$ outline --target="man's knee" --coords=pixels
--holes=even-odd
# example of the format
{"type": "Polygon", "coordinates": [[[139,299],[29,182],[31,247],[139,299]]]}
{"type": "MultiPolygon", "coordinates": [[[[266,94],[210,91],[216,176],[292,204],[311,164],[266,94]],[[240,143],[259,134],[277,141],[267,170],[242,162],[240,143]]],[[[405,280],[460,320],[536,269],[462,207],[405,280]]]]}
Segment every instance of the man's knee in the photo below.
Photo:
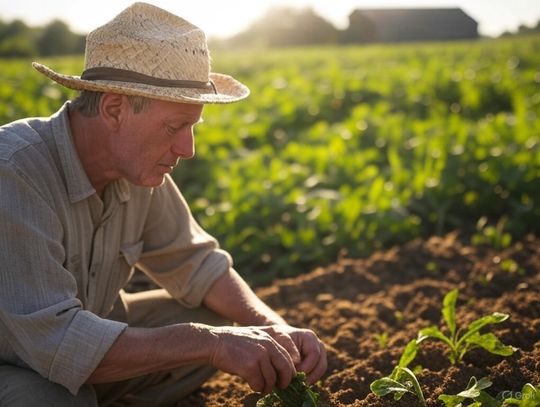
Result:
{"type": "Polygon", "coordinates": [[[58,384],[48,381],[35,372],[31,370],[8,365],[0,365],[0,405],[8,407],[58,406],[61,407],[97,407],[96,395],[92,386],[86,384],[81,388],[76,396],[71,394],[66,388],[58,384]]]}

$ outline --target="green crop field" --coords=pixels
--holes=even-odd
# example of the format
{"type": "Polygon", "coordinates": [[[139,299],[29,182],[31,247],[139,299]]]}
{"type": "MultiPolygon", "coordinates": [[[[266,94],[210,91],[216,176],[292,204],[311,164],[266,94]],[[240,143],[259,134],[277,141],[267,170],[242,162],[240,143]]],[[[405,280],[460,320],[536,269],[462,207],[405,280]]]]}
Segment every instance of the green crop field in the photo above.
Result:
{"type": "MultiPolygon", "coordinates": [[[[516,237],[540,230],[540,36],[456,43],[221,52],[213,53],[214,70],[233,74],[250,86],[252,94],[245,102],[222,106],[206,106],[204,115],[205,123],[197,127],[197,158],[182,163],[173,175],[189,202],[197,219],[233,255],[237,269],[254,283],[265,283],[277,276],[290,276],[330,262],[345,251],[350,257],[364,256],[377,249],[418,237],[458,230],[470,236],[481,218],[516,237]]],[[[0,121],[4,123],[24,116],[46,115],[58,108],[66,97],[73,95],[34,72],[27,61],[1,60],[0,121]]],[[[79,74],[83,64],[81,57],[43,61],[62,72],[79,74]]]]}

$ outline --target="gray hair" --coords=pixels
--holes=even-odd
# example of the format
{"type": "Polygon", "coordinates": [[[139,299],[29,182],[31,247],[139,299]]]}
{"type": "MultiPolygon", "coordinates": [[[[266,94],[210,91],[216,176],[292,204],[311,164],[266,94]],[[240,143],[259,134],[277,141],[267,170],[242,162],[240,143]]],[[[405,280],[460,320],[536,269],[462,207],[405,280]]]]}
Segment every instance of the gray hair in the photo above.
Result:
{"type": "MultiPolygon", "coordinates": [[[[99,103],[103,92],[99,92],[86,90],[81,90],[79,94],[71,101],[71,107],[78,111],[83,115],[87,117],[94,117],[98,115],[99,111],[99,103]]],[[[151,99],[140,96],[126,95],[134,113],[140,113],[146,109],[151,103],[151,99]]]]}

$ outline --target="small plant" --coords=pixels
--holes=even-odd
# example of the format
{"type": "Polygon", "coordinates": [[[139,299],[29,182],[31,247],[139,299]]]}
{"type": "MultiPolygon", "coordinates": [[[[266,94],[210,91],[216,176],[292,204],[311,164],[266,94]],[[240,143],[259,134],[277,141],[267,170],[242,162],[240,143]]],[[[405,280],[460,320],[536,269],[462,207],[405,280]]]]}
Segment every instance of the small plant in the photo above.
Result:
{"type": "Polygon", "coordinates": [[[384,333],[374,335],[377,340],[378,344],[380,349],[384,349],[387,347],[388,341],[388,335],[386,332],[382,332],[384,333]]]}
{"type": "Polygon", "coordinates": [[[511,259],[504,259],[500,264],[500,269],[504,271],[513,274],[517,274],[521,276],[525,275],[525,270],[521,267],[519,265],[515,260],[511,259]]]}
{"type": "Polygon", "coordinates": [[[443,401],[446,407],[459,407],[464,406],[463,402],[468,399],[474,401],[470,404],[467,405],[470,407],[479,407],[483,406],[490,407],[501,406],[500,402],[495,399],[483,390],[491,386],[492,383],[486,376],[477,381],[475,376],[471,377],[465,390],[455,395],[451,395],[443,394],[438,397],[439,400],[443,401]]]}
{"type": "Polygon", "coordinates": [[[500,323],[508,319],[509,315],[495,312],[490,315],[479,318],[468,325],[464,333],[462,334],[462,329],[457,327],[455,316],[455,306],[458,295],[458,290],[454,289],[444,296],[442,314],[449,331],[449,336],[444,335],[438,327],[434,326],[423,329],[419,332],[417,340],[418,343],[430,338],[442,341],[448,345],[450,349],[450,353],[449,358],[452,364],[460,362],[466,353],[475,348],[479,347],[483,348],[491,353],[504,356],[512,355],[515,349],[511,346],[505,345],[492,333],[480,334],[480,330],[488,325],[500,323]]]}
{"type": "Polygon", "coordinates": [[[525,384],[520,392],[512,393],[514,392],[502,392],[503,398],[507,393],[510,397],[504,399],[503,406],[535,407],[540,406],[540,387],[536,387],[529,383],[525,384]]]}
{"type": "Polygon", "coordinates": [[[481,245],[489,245],[496,249],[503,249],[509,247],[512,241],[512,237],[509,233],[504,231],[508,218],[506,217],[501,217],[495,226],[488,225],[487,217],[483,216],[478,221],[476,227],[476,233],[471,237],[472,244],[476,246],[481,245]]]}
{"type": "Polygon", "coordinates": [[[318,404],[319,394],[313,390],[306,382],[306,376],[304,372],[298,372],[286,389],[276,389],[271,393],[258,400],[255,407],[317,407],[318,404]]]}
{"type": "Polygon", "coordinates": [[[483,389],[490,387],[492,383],[487,377],[481,378],[478,382],[474,376],[472,376],[465,390],[455,395],[442,394],[437,398],[444,402],[445,407],[460,407],[465,406],[464,402],[468,400],[472,402],[467,407],[505,407],[509,406],[528,407],[536,407],[540,405],[540,389],[535,387],[529,383],[525,384],[520,392],[502,391],[495,399],[483,389]]]}
{"type": "Polygon", "coordinates": [[[370,388],[373,393],[380,397],[385,396],[394,392],[394,400],[400,400],[405,393],[410,393],[416,395],[419,400],[421,405],[425,407],[426,405],[425,399],[417,378],[414,372],[407,367],[416,356],[418,348],[417,340],[413,338],[407,345],[397,365],[393,370],[390,376],[384,377],[371,383],[370,388]]]}
{"type": "Polygon", "coordinates": [[[425,270],[429,272],[434,274],[438,272],[438,267],[437,263],[433,262],[428,262],[425,266],[425,270]]]}

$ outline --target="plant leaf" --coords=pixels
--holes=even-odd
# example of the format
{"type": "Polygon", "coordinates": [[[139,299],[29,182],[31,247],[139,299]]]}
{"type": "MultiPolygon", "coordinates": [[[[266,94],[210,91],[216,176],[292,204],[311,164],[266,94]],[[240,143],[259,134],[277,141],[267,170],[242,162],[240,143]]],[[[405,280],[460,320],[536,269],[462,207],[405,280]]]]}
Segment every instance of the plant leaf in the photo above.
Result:
{"type": "Polygon", "coordinates": [[[489,333],[481,335],[477,333],[468,338],[467,342],[477,345],[494,354],[505,356],[509,356],[513,354],[514,348],[511,346],[503,344],[493,333],[489,333]]]}
{"type": "Polygon", "coordinates": [[[425,407],[426,407],[426,402],[418,380],[413,372],[409,369],[405,367],[399,367],[399,366],[395,368],[399,370],[403,373],[403,376],[407,377],[412,385],[414,392],[410,391],[416,395],[419,400],[421,405],[425,407]]]}
{"type": "Polygon", "coordinates": [[[479,396],[474,400],[480,404],[477,405],[484,407],[500,407],[501,403],[497,400],[484,391],[481,391],[479,396]]]}
{"type": "Polygon", "coordinates": [[[473,399],[479,396],[481,391],[486,388],[491,386],[492,382],[486,377],[484,377],[477,381],[473,375],[470,379],[468,384],[465,390],[457,394],[457,395],[465,398],[469,398],[473,399]]]}
{"type": "Polygon", "coordinates": [[[393,392],[397,392],[401,393],[410,392],[407,386],[399,382],[388,377],[383,377],[383,378],[376,380],[370,384],[370,388],[372,392],[378,396],[384,396],[393,392]]]}
{"type": "Polygon", "coordinates": [[[478,389],[483,390],[491,386],[492,384],[488,377],[482,377],[477,383],[477,388],[480,388],[478,389]]]}
{"type": "Polygon", "coordinates": [[[416,339],[412,339],[406,346],[402,354],[398,364],[399,367],[406,367],[413,361],[416,356],[418,348],[417,341],[416,339]]]}
{"type": "Polygon", "coordinates": [[[443,394],[439,395],[438,400],[443,401],[446,407],[454,407],[461,406],[462,401],[466,399],[464,398],[456,395],[452,395],[443,394]]]}
{"type": "Polygon", "coordinates": [[[492,382],[485,376],[478,381],[474,375],[469,380],[466,389],[455,395],[451,395],[443,394],[439,396],[439,400],[443,401],[446,407],[455,407],[460,406],[465,399],[470,399],[475,400],[475,403],[469,405],[468,407],[476,405],[483,406],[481,398],[487,402],[491,402],[488,394],[482,391],[482,390],[491,386],[492,382]]]}
{"type": "Polygon", "coordinates": [[[442,314],[445,321],[449,329],[451,338],[455,337],[456,330],[455,313],[455,307],[458,295],[458,289],[454,289],[445,295],[443,302],[442,314]]]}
{"type": "Polygon", "coordinates": [[[444,342],[453,349],[453,344],[450,338],[446,337],[439,329],[439,328],[435,326],[430,326],[432,327],[425,328],[419,331],[418,338],[417,336],[416,342],[419,343],[426,339],[431,338],[438,339],[444,342]]]}
{"type": "Polygon", "coordinates": [[[530,383],[526,383],[521,390],[521,394],[519,398],[515,397],[508,398],[503,400],[503,406],[516,405],[522,407],[536,407],[540,405],[540,387],[535,387],[530,383]]]}
{"type": "Polygon", "coordinates": [[[523,387],[521,392],[522,394],[523,399],[529,401],[531,406],[535,403],[537,403],[534,405],[540,405],[540,387],[536,387],[534,386],[530,383],[526,383],[523,387]]]}
{"type": "Polygon", "coordinates": [[[467,328],[467,332],[458,340],[457,345],[458,349],[463,343],[463,342],[468,341],[468,338],[473,335],[481,329],[487,325],[493,324],[500,323],[508,319],[509,316],[510,315],[496,312],[490,315],[482,317],[472,322],[467,328]]]}
{"type": "Polygon", "coordinates": [[[479,330],[485,326],[491,324],[501,323],[509,318],[509,315],[503,313],[495,312],[490,315],[485,316],[478,319],[469,324],[467,328],[467,332],[474,332],[479,330]]]}

